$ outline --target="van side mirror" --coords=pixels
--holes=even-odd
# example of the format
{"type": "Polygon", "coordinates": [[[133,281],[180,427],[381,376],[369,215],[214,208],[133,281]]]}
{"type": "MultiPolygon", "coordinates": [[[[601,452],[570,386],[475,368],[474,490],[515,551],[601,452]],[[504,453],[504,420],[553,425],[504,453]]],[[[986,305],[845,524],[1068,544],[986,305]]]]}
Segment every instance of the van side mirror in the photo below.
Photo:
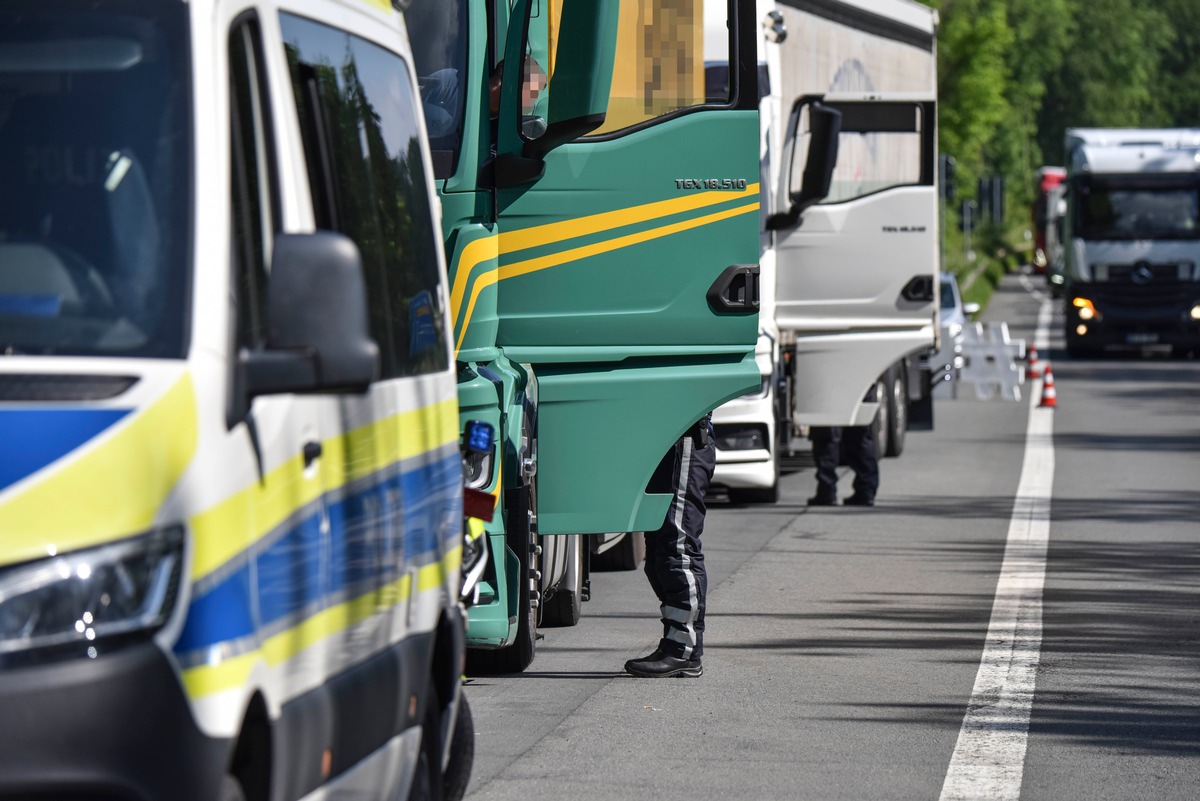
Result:
{"type": "Polygon", "coordinates": [[[578,138],[601,126],[606,116],[614,62],[620,4],[603,0],[577,0],[562,5],[557,27],[551,32],[545,1],[519,0],[511,13],[502,84],[496,180],[501,189],[540,178],[542,157],[555,148],[578,138]],[[531,19],[533,8],[540,8],[542,13],[531,19]]]}
{"type": "Polygon", "coordinates": [[[267,339],[265,349],[239,353],[242,386],[246,396],[311,392],[364,392],[379,373],[379,347],[369,334],[366,288],[360,253],[354,242],[341,234],[321,231],[309,234],[279,234],[274,241],[271,272],[267,289],[267,339]]]}
{"type": "Polygon", "coordinates": [[[839,136],[841,129],[841,112],[818,102],[813,102],[808,107],[809,115],[810,137],[800,191],[789,193],[791,204],[787,212],[770,215],[765,223],[768,230],[777,230],[796,226],[804,210],[827,197],[831,189],[833,172],[837,162],[839,136]]]}

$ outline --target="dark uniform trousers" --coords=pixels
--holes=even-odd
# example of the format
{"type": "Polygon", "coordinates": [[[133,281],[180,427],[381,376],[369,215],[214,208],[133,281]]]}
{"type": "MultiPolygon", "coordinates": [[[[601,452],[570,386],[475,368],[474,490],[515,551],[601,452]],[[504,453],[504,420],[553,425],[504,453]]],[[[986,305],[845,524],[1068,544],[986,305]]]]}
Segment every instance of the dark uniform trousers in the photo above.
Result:
{"type": "Polygon", "coordinates": [[[699,659],[703,652],[704,617],[707,580],[700,540],[706,511],[705,496],[715,468],[716,450],[710,415],[706,415],[678,440],[659,465],[648,487],[649,492],[669,492],[673,496],[664,524],[656,531],[646,533],[646,555],[645,570],[652,588],[659,600],[664,633],[658,649],[666,655],[684,659],[699,659]]]}
{"type": "Polygon", "coordinates": [[[838,479],[836,471],[842,456],[855,473],[853,489],[855,495],[873,500],[879,484],[877,445],[873,426],[855,426],[851,427],[813,427],[810,432],[816,466],[817,497],[828,500],[836,500],[838,479]]]}

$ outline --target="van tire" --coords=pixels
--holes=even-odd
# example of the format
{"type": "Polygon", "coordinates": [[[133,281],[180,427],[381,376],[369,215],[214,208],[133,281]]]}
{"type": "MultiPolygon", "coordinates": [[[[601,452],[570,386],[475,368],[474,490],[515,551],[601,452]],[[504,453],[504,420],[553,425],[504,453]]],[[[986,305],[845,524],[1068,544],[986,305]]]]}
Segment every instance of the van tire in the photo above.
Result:
{"type": "Polygon", "coordinates": [[[465,693],[460,688],[460,696],[454,732],[451,742],[449,758],[444,777],[444,801],[461,801],[468,786],[475,755],[475,734],[473,716],[465,693]]]}
{"type": "Polygon", "coordinates": [[[444,801],[443,790],[443,777],[441,769],[441,736],[440,707],[434,684],[430,680],[425,705],[425,710],[421,728],[421,741],[415,773],[408,797],[409,801],[444,801]]]}
{"type": "Polygon", "coordinates": [[[219,792],[218,801],[246,801],[245,793],[239,780],[233,774],[226,774],[223,778],[219,792]]]}

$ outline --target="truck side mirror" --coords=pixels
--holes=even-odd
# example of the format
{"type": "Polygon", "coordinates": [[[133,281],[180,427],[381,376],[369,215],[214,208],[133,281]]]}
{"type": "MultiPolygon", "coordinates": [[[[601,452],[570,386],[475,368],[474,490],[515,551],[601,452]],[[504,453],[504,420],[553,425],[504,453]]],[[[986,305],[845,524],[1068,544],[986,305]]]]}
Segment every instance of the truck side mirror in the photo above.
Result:
{"type": "Polygon", "coordinates": [[[518,0],[510,18],[502,85],[496,181],[501,189],[540,178],[542,157],[555,148],[579,138],[603,124],[607,110],[614,61],[620,4],[603,0],[579,0],[561,5],[561,14],[553,31],[549,24],[550,11],[544,0],[518,0]],[[535,5],[543,11],[534,19],[529,14],[535,5]]]}
{"type": "Polygon", "coordinates": [[[787,212],[771,215],[766,222],[767,230],[777,230],[796,226],[804,210],[827,197],[831,189],[833,172],[837,161],[839,136],[841,129],[841,112],[818,102],[812,102],[809,106],[810,137],[800,191],[789,193],[791,204],[787,212]]]}
{"type": "Polygon", "coordinates": [[[365,281],[359,250],[352,240],[338,233],[320,231],[309,234],[279,234],[274,241],[271,272],[267,290],[267,340],[265,349],[239,353],[242,387],[246,397],[289,392],[363,392],[379,373],[379,347],[369,334],[365,281]]]}

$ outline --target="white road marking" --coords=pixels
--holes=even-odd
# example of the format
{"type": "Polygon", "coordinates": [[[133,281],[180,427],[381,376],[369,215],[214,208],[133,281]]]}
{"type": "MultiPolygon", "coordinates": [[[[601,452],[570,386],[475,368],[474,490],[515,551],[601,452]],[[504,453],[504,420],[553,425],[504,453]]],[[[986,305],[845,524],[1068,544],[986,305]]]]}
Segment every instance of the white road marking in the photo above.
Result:
{"type": "MultiPolygon", "coordinates": [[[[1041,380],[1036,381],[1031,394],[1024,460],[1007,537],[1006,548],[979,670],[940,797],[942,801],[977,799],[1019,799],[1042,635],[1042,600],[1054,473],[1053,408],[1040,408],[1041,380]]],[[[1044,299],[1039,310],[1035,342],[1039,350],[1047,350],[1053,305],[1044,299]]]]}

